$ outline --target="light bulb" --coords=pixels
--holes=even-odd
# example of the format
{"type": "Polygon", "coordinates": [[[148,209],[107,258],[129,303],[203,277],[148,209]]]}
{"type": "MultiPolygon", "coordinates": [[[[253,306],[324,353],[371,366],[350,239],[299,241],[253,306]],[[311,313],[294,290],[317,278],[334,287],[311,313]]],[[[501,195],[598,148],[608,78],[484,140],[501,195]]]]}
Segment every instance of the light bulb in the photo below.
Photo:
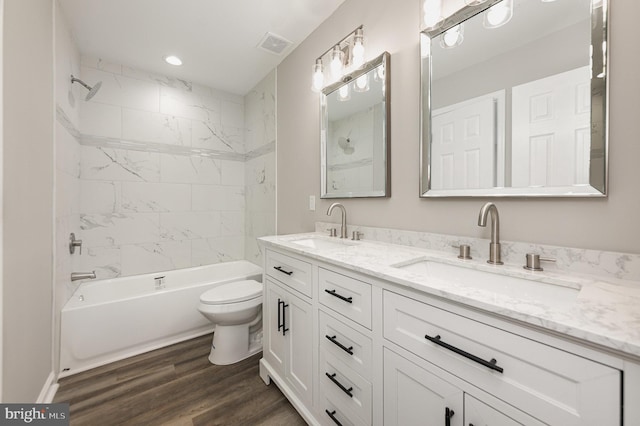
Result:
{"type": "Polygon", "coordinates": [[[423,6],[423,17],[424,25],[426,29],[435,29],[441,24],[443,19],[442,14],[442,4],[441,0],[425,0],[423,6]]]}
{"type": "Polygon", "coordinates": [[[369,90],[369,78],[367,74],[363,74],[363,75],[357,78],[354,85],[354,91],[359,92],[365,92],[369,90]]]}
{"type": "Polygon", "coordinates": [[[330,64],[331,70],[333,77],[337,79],[337,78],[341,77],[343,69],[343,53],[338,44],[333,49],[331,55],[331,60],[330,64]]]}
{"type": "Polygon", "coordinates": [[[441,39],[443,48],[451,48],[457,46],[461,44],[463,40],[463,30],[462,23],[453,27],[448,30],[443,34],[441,39]]]}
{"type": "Polygon", "coordinates": [[[488,9],[485,14],[483,24],[485,28],[497,28],[509,22],[512,17],[513,13],[513,0],[504,0],[501,2],[496,4],[488,9]]]}
{"type": "Polygon", "coordinates": [[[349,86],[347,83],[339,88],[338,99],[338,100],[343,101],[349,100],[350,99],[349,86]]]}
{"type": "Polygon", "coordinates": [[[364,64],[364,47],[363,30],[359,27],[355,32],[354,38],[354,42],[352,50],[352,55],[353,67],[358,68],[364,64]]]}
{"type": "Polygon", "coordinates": [[[315,92],[319,92],[322,90],[324,83],[324,77],[322,61],[321,59],[317,59],[314,66],[314,70],[312,80],[312,90],[315,92]]]}

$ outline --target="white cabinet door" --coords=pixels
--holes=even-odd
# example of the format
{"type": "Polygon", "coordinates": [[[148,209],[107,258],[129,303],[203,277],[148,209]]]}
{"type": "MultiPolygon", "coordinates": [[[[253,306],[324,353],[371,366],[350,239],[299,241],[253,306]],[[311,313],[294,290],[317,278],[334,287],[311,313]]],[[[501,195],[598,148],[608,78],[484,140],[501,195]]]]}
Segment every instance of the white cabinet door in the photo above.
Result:
{"type": "Polygon", "coordinates": [[[468,426],[521,426],[525,423],[521,423],[511,418],[497,410],[465,393],[464,398],[465,422],[464,424],[468,426]]]}
{"type": "Polygon", "coordinates": [[[295,296],[289,293],[286,297],[286,303],[283,309],[283,322],[285,329],[285,336],[288,340],[288,370],[286,375],[287,379],[304,401],[311,405],[312,382],[313,372],[312,362],[313,352],[313,323],[312,308],[310,304],[295,296]]]}
{"type": "Polygon", "coordinates": [[[584,185],[589,183],[590,140],[590,71],[588,66],[565,72],[517,86],[512,89],[512,157],[513,187],[542,186],[561,186],[584,185]]]}
{"type": "Polygon", "coordinates": [[[287,355],[287,345],[286,337],[282,332],[282,303],[285,299],[285,291],[267,279],[265,289],[266,292],[263,318],[265,322],[263,323],[264,339],[263,356],[269,363],[279,374],[284,375],[287,355]]]}
{"type": "Polygon", "coordinates": [[[384,426],[393,426],[430,425],[437,426],[463,426],[463,394],[461,390],[435,375],[391,351],[385,348],[384,353],[384,387],[383,391],[384,417],[384,426]]]}

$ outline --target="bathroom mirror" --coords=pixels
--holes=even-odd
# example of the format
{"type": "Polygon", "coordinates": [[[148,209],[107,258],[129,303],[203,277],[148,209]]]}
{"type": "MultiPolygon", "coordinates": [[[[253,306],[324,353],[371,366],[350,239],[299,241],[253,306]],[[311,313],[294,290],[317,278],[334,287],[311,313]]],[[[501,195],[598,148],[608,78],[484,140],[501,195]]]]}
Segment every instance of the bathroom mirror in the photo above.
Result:
{"type": "Polygon", "coordinates": [[[390,55],[386,52],[323,90],[321,96],[321,198],[390,197],[390,105],[389,101],[390,81],[389,71],[390,55]]]}
{"type": "Polygon", "coordinates": [[[607,190],[607,0],[490,0],[462,8],[438,25],[421,33],[421,159],[420,197],[455,197],[482,196],[603,197],[607,190]]]}

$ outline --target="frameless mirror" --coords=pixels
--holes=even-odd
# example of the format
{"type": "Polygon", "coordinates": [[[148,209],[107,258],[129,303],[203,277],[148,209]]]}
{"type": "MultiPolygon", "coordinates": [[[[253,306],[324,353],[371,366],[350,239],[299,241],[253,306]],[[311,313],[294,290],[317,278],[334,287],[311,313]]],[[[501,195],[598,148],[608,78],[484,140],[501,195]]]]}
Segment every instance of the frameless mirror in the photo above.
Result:
{"type": "Polygon", "coordinates": [[[420,193],[421,197],[500,196],[605,196],[607,187],[607,119],[606,70],[607,0],[490,0],[486,2],[466,2],[476,5],[464,7],[442,22],[438,29],[421,32],[421,162],[420,193]]]}
{"type": "Polygon", "coordinates": [[[389,54],[385,52],[377,58],[367,63],[357,70],[347,75],[340,81],[324,89],[321,96],[321,198],[390,197],[390,151],[389,54]]]}

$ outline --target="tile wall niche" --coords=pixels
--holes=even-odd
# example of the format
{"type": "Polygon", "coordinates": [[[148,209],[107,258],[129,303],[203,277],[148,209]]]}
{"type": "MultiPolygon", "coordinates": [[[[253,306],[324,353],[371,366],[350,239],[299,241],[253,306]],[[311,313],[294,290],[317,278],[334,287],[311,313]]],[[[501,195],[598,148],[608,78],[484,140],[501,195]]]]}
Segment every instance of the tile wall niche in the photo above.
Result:
{"type": "Polygon", "coordinates": [[[84,241],[78,267],[84,271],[95,270],[99,278],[125,276],[242,259],[256,260],[254,237],[274,232],[275,224],[275,71],[244,97],[223,92],[193,83],[87,57],[81,57],[80,77],[90,86],[102,80],[102,87],[93,99],[81,102],[77,122],[66,116],[63,109],[58,119],[79,142],[79,228],[76,233],[84,241]]]}

